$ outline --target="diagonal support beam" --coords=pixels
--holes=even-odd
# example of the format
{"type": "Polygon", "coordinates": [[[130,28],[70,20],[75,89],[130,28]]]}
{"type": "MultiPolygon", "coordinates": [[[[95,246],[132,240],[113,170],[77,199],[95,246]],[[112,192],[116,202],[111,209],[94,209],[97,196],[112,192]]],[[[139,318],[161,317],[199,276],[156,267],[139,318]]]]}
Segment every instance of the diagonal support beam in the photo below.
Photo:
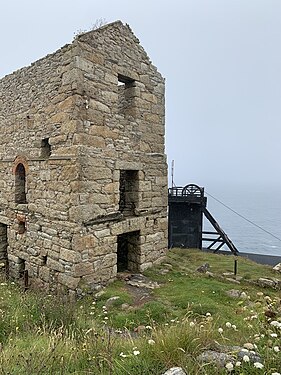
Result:
{"type": "MultiPolygon", "coordinates": [[[[225,243],[233,254],[238,255],[239,251],[238,250],[233,243],[229,238],[227,235],[219,225],[212,215],[211,214],[207,209],[206,207],[203,207],[202,212],[203,210],[203,213],[207,219],[211,224],[216,231],[216,233],[221,237],[219,237],[222,241],[222,242],[217,249],[214,250],[214,252],[217,252],[225,243]]],[[[211,247],[213,245],[212,243],[211,247]]],[[[207,247],[210,248],[210,247],[211,246],[207,247]]]]}

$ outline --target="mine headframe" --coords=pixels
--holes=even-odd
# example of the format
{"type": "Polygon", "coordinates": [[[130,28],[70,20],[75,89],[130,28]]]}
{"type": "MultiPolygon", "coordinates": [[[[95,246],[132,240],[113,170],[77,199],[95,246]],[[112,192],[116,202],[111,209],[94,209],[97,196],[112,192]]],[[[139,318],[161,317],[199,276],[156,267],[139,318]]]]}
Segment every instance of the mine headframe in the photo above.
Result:
{"type": "Polygon", "coordinates": [[[202,249],[202,242],[211,242],[207,248],[216,252],[220,250],[224,244],[227,246],[233,254],[237,255],[239,252],[233,243],[211,214],[207,209],[207,199],[204,195],[204,188],[194,184],[190,184],[183,187],[173,187],[168,189],[168,202],[169,210],[168,215],[169,227],[169,247],[194,248],[202,249]],[[213,227],[215,231],[203,231],[203,214],[213,227]]]}

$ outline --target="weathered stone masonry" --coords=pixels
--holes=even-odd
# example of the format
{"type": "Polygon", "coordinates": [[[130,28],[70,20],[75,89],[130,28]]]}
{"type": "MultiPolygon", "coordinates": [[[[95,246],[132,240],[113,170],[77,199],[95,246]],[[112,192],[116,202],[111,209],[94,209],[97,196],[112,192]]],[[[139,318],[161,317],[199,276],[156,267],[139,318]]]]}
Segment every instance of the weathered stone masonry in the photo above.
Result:
{"type": "Polygon", "coordinates": [[[74,290],[103,284],[115,278],[117,273],[126,269],[133,271],[142,271],[164,256],[167,248],[167,190],[166,161],[164,153],[164,81],[129,28],[118,21],[78,36],[73,43],[46,57],[0,80],[0,125],[1,129],[0,148],[0,262],[6,263],[11,278],[20,279],[26,269],[31,284],[55,290],[65,289],[74,290]]]}

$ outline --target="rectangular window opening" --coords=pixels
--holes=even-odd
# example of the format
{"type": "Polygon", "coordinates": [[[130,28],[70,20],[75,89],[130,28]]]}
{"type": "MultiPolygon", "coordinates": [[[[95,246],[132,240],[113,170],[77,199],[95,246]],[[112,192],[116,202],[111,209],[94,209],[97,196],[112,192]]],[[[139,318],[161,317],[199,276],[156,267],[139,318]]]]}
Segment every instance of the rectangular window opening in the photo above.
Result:
{"type": "Polygon", "coordinates": [[[42,139],[41,144],[41,157],[45,159],[49,158],[51,154],[51,146],[49,142],[49,138],[44,138],[46,139],[42,139]]]}
{"type": "Polygon", "coordinates": [[[41,257],[42,261],[42,265],[46,265],[47,263],[47,255],[44,255],[41,257]]]}
{"type": "Polygon", "coordinates": [[[135,215],[135,210],[138,205],[138,192],[139,188],[138,186],[139,182],[138,175],[138,170],[120,170],[119,193],[119,211],[125,216],[131,216],[135,215]]]}
{"type": "Polygon", "coordinates": [[[135,272],[139,272],[140,260],[140,231],[131,232],[125,233],[118,235],[117,240],[117,272],[124,272],[128,271],[135,272]]]}
{"type": "Polygon", "coordinates": [[[26,225],[25,221],[19,221],[18,224],[18,234],[23,234],[26,230],[26,225]]]}
{"type": "Polygon", "coordinates": [[[136,94],[135,85],[135,80],[126,76],[119,74],[118,75],[118,108],[120,113],[124,115],[133,116],[135,116],[134,111],[135,105],[134,107],[134,102],[136,94]]]}
{"type": "Polygon", "coordinates": [[[118,74],[118,86],[124,86],[126,88],[132,87],[135,81],[134,79],[130,78],[120,74],[118,74]]]}

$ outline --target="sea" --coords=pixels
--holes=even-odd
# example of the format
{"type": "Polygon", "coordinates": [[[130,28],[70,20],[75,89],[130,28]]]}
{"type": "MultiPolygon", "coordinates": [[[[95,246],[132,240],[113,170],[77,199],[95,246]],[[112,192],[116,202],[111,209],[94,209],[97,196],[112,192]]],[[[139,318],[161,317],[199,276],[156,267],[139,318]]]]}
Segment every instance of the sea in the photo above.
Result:
{"type": "MultiPolygon", "coordinates": [[[[207,198],[207,208],[212,215],[240,252],[269,255],[281,256],[281,189],[273,186],[263,187],[239,187],[235,186],[225,187],[221,186],[217,187],[205,187],[205,195],[207,198]]],[[[213,229],[208,221],[204,218],[203,230],[208,231],[213,229]]],[[[225,245],[222,250],[229,250],[225,245]]]]}

